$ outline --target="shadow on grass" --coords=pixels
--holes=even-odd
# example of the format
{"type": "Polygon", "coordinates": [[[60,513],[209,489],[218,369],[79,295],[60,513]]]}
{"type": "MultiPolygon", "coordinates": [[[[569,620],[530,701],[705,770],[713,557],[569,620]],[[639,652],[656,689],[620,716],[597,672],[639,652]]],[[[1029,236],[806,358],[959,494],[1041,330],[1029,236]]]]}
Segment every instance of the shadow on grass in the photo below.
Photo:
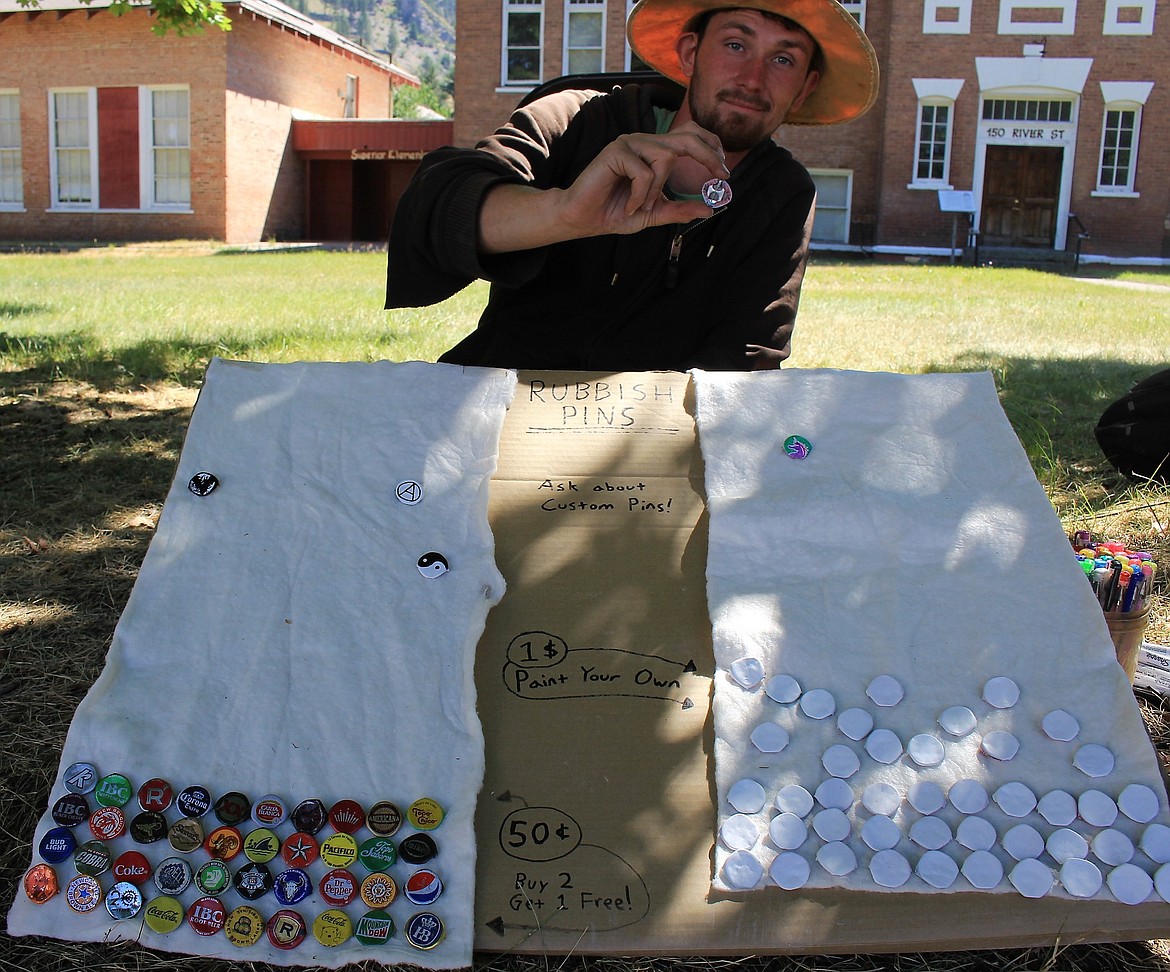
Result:
{"type": "Polygon", "coordinates": [[[104,391],[131,384],[168,380],[187,386],[199,384],[212,356],[244,356],[254,349],[267,347],[279,340],[278,336],[267,334],[258,335],[249,342],[230,345],[223,341],[195,342],[183,339],[144,339],[131,344],[112,349],[98,343],[91,334],[81,331],[72,331],[64,334],[44,335],[14,335],[0,331],[0,360],[7,357],[14,368],[6,373],[3,380],[6,385],[61,379],[87,382],[104,391]]]}
{"type": "MultiPolygon", "coordinates": [[[[14,318],[47,312],[51,310],[50,306],[45,304],[21,304],[5,301],[0,301],[0,319],[7,318],[14,318]]],[[[4,341],[8,336],[0,331],[0,342],[4,341]]]]}
{"type": "Polygon", "coordinates": [[[1120,360],[1075,360],[1010,357],[969,351],[951,360],[933,363],[927,371],[952,373],[988,370],[992,373],[1002,406],[1041,481],[1050,486],[1052,476],[1065,477],[1078,470],[1103,476],[1107,486],[1125,482],[1105,460],[1092,431],[1107,406],[1125,394],[1138,381],[1162,368],[1120,360]]]}
{"type": "MultiPolygon", "coordinates": [[[[94,385],[66,382],[41,382],[26,372],[4,375],[4,397],[0,398],[0,752],[0,793],[0,832],[9,837],[0,843],[0,917],[6,914],[30,855],[29,843],[47,799],[63,741],[75,708],[101,670],[115,624],[128,597],[153,532],[154,519],[171,482],[190,410],[141,390],[137,403],[133,395],[103,396],[94,385]]],[[[0,954],[13,942],[0,934],[0,954]]],[[[37,962],[13,967],[41,967],[37,962]]]]}

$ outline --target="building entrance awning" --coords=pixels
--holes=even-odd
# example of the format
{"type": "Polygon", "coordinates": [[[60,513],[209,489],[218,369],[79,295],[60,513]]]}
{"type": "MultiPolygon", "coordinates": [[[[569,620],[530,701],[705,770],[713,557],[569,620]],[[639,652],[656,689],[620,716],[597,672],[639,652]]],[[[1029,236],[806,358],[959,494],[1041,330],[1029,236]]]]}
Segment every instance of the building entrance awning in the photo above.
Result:
{"type": "Polygon", "coordinates": [[[449,120],[375,119],[312,119],[298,118],[293,120],[292,141],[294,150],[307,159],[362,160],[368,161],[419,160],[429,150],[453,143],[453,122],[449,120]]]}

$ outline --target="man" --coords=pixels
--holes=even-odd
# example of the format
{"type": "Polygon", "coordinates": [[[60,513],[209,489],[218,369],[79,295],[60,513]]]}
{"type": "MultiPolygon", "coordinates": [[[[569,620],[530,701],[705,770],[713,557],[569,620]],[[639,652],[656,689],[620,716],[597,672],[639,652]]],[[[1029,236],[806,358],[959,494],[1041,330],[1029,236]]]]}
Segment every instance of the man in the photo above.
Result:
{"type": "Polygon", "coordinates": [[[754,0],[748,8],[717,0],[639,0],[626,24],[630,46],[646,64],[685,87],[628,84],[609,94],[562,90],[516,111],[508,124],[470,150],[444,148],[427,155],[399,204],[389,241],[387,308],[435,303],[480,277],[492,282],[489,300],[475,331],[439,359],[450,363],[536,369],[621,370],[741,370],[778,367],[787,356],[808,250],[815,190],[806,170],[770,138],[780,124],[834,124],[861,115],[876,99],[877,67],[872,48],[853,18],[835,0],[754,0]],[[696,195],[713,178],[729,203],[713,210],[696,195]]]}

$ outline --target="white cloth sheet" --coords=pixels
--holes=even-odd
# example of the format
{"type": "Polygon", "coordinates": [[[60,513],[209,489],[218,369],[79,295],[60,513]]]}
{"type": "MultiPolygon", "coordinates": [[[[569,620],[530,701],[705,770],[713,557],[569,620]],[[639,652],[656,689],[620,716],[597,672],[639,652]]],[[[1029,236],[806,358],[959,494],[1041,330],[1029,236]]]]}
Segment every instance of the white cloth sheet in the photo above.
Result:
{"type": "MultiPolygon", "coordinates": [[[[959,780],[977,780],[991,796],[1009,782],[1023,783],[1038,798],[1061,789],[1076,798],[1095,788],[1115,800],[1130,783],[1157,794],[1157,818],[1140,824],[1119,813],[1114,825],[1136,848],[1130,863],[1153,877],[1161,863],[1139,849],[1146,830],[1167,824],[1166,798],[1152,747],[1098,606],[1055,514],[998,402],[990,375],[915,375],[787,370],[756,374],[696,373],[697,415],[710,513],[708,592],[717,665],[714,712],[719,833],[738,846],[758,835],[747,860],[717,837],[713,887],[726,891],[777,886],[772,866],[781,850],[769,832],[781,786],[798,783],[812,793],[830,776],[822,760],[828,748],[841,744],[856,755],[859,768],[844,780],[852,792],[843,844],[857,861],[849,871],[849,855],[813,828],[822,803],[800,815],[809,836],[793,851],[809,864],[807,886],[884,890],[869,871],[874,854],[861,829],[874,814],[860,801],[868,785],[885,781],[896,789],[897,851],[915,872],[891,891],[974,891],[961,872],[947,882],[948,864],[935,856],[920,863],[933,841],[928,825],[910,834],[922,814],[906,800],[913,783],[933,780],[945,794],[959,780]],[[876,729],[892,730],[903,748],[920,732],[940,742],[945,759],[937,766],[920,766],[906,753],[885,764],[839,730],[836,716],[853,706],[870,712],[876,729]],[[767,696],[768,681],[779,673],[795,677],[802,692],[828,690],[836,707],[828,719],[809,718],[796,701],[780,703],[767,696]],[[755,780],[763,787],[764,807],[722,828],[736,813],[728,793],[740,780],[755,780]],[[1074,755],[1085,744],[1103,745],[1116,758],[1112,772],[1091,778],[1074,766],[1074,755]],[[1002,675],[1019,685],[1019,702],[998,709],[982,699],[985,682],[1002,675]],[[1080,723],[1077,739],[1057,742],[1042,731],[1041,719],[1060,708],[1080,723]],[[950,706],[967,706],[979,721],[962,739],[943,730],[936,720],[950,706]],[[905,692],[897,706],[878,706],[865,693],[873,678],[894,675],[905,692]],[[981,740],[994,731],[1010,733],[1020,744],[1016,757],[1001,761],[980,753],[981,740]],[[783,727],[789,744],[779,752],[762,752],[749,738],[763,722],[783,727]],[[762,680],[745,687],[733,677],[733,664],[745,658],[762,664],[762,680]],[[813,446],[804,460],[786,455],[784,441],[796,433],[813,446]]],[[[1017,864],[1001,840],[1015,825],[1028,824],[1045,840],[1057,829],[1037,811],[1010,816],[993,799],[981,814],[1000,837],[990,850],[1006,872],[993,891],[1016,893],[1010,875],[1017,864]]],[[[934,813],[953,834],[938,850],[960,868],[974,851],[953,837],[965,815],[949,803],[934,813]]],[[[1041,847],[1032,876],[1052,875],[1050,894],[1066,895],[1059,861],[1041,847]]],[[[1096,896],[1111,901],[1109,864],[1087,854],[1106,882],[1096,896]]],[[[1090,841],[1103,829],[1079,818],[1065,825],[1090,841]]],[[[840,820],[829,814],[821,820],[829,839],[840,820]]]]}
{"type": "MultiPolygon", "coordinates": [[[[210,365],[158,528],[100,676],[77,710],[66,741],[51,801],[65,793],[60,772],[77,760],[93,763],[101,774],[124,773],[135,787],[155,776],[176,789],[199,783],[216,795],[238,789],[254,800],[273,793],[293,805],[302,799],[396,802],[404,812],[412,801],[428,796],[442,804],[447,817],[432,834],[440,851],[430,866],[444,881],[444,894],[429,908],[413,906],[401,893],[388,909],[399,932],[385,945],[320,946],[311,933],[295,950],[278,950],[266,940],[241,950],[220,934],[201,938],[187,924],[163,936],[143,926],[143,917],[114,922],[102,906],[84,916],[70,910],[63,894],[39,906],[19,892],[8,919],[8,932],[74,940],[135,939],[160,950],[284,964],[331,966],[364,960],[444,968],[471,964],[475,800],[483,775],[483,740],[475,708],[472,657],[488,611],[504,593],[487,518],[487,492],[503,418],[515,387],[514,372],[418,363],[321,363],[262,365],[215,360],[210,365]],[[408,916],[428,909],[442,917],[447,937],[429,952],[413,948],[403,938],[408,916]],[[423,577],[416,562],[431,551],[445,555],[451,569],[440,577],[423,577]],[[221,484],[206,497],[189,492],[188,481],[201,470],[215,474],[221,484]],[[422,485],[421,503],[399,503],[395,487],[408,479],[422,485]]],[[[315,885],[329,868],[320,859],[309,868],[316,889],[297,909],[309,924],[327,907],[315,885]]],[[[126,835],[111,843],[115,854],[137,848],[153,862],[175,853],[166,843],[138,846],[126,835]]],[[[252,904],[266,918],[279,908],[271,892],[252,904]]],[[[219,896],[228,911],[246,902],[231,887],[219,896]]],[[[401,860],[388,870],[400,885],[414,869],[401,860]]],[[[57,865],[62,887],[75,874],[72,861],[57,865]]],[[[33,837],[34,862],[38,841],[53,824],[46,814],[33,837]]],[[[368,909],[359,899],[345,909],[355,923],[368,909]]],[[[201,895],[193,885],[179,897],[185,908],[201,895]]],[[[208,856],[199,850],[187,856],[196,869],[208,856]]],[[[282,840],[295,829],[287,821],[276,829],[282,840]]],[[[368,872],[357,862],[350,868],[359,881],[368,872]]],[[[202,821],[208,832],[218,824],[210,813],[202,821]]],[[[75,829],[81,841],[90,837],[85,823],[75,829]]],[[[109,872],[100,878],[104,891],[114,882],[109,872]]],[[[160,893],[147,881],[145,898],[160,893]]]]}

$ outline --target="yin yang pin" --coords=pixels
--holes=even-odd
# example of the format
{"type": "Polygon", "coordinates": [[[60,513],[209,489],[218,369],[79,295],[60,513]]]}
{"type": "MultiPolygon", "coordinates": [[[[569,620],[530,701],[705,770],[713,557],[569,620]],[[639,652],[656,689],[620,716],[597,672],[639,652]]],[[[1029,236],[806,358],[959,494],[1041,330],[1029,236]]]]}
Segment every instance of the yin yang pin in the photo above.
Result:
{"type": "Polygon", "coordinates": [[[419,558],[416,565],[419,572],[423,577],[430,579],[440,577],[450,569],[447,559],[440,553],[432,551],[426,553],[419,558]]]}

